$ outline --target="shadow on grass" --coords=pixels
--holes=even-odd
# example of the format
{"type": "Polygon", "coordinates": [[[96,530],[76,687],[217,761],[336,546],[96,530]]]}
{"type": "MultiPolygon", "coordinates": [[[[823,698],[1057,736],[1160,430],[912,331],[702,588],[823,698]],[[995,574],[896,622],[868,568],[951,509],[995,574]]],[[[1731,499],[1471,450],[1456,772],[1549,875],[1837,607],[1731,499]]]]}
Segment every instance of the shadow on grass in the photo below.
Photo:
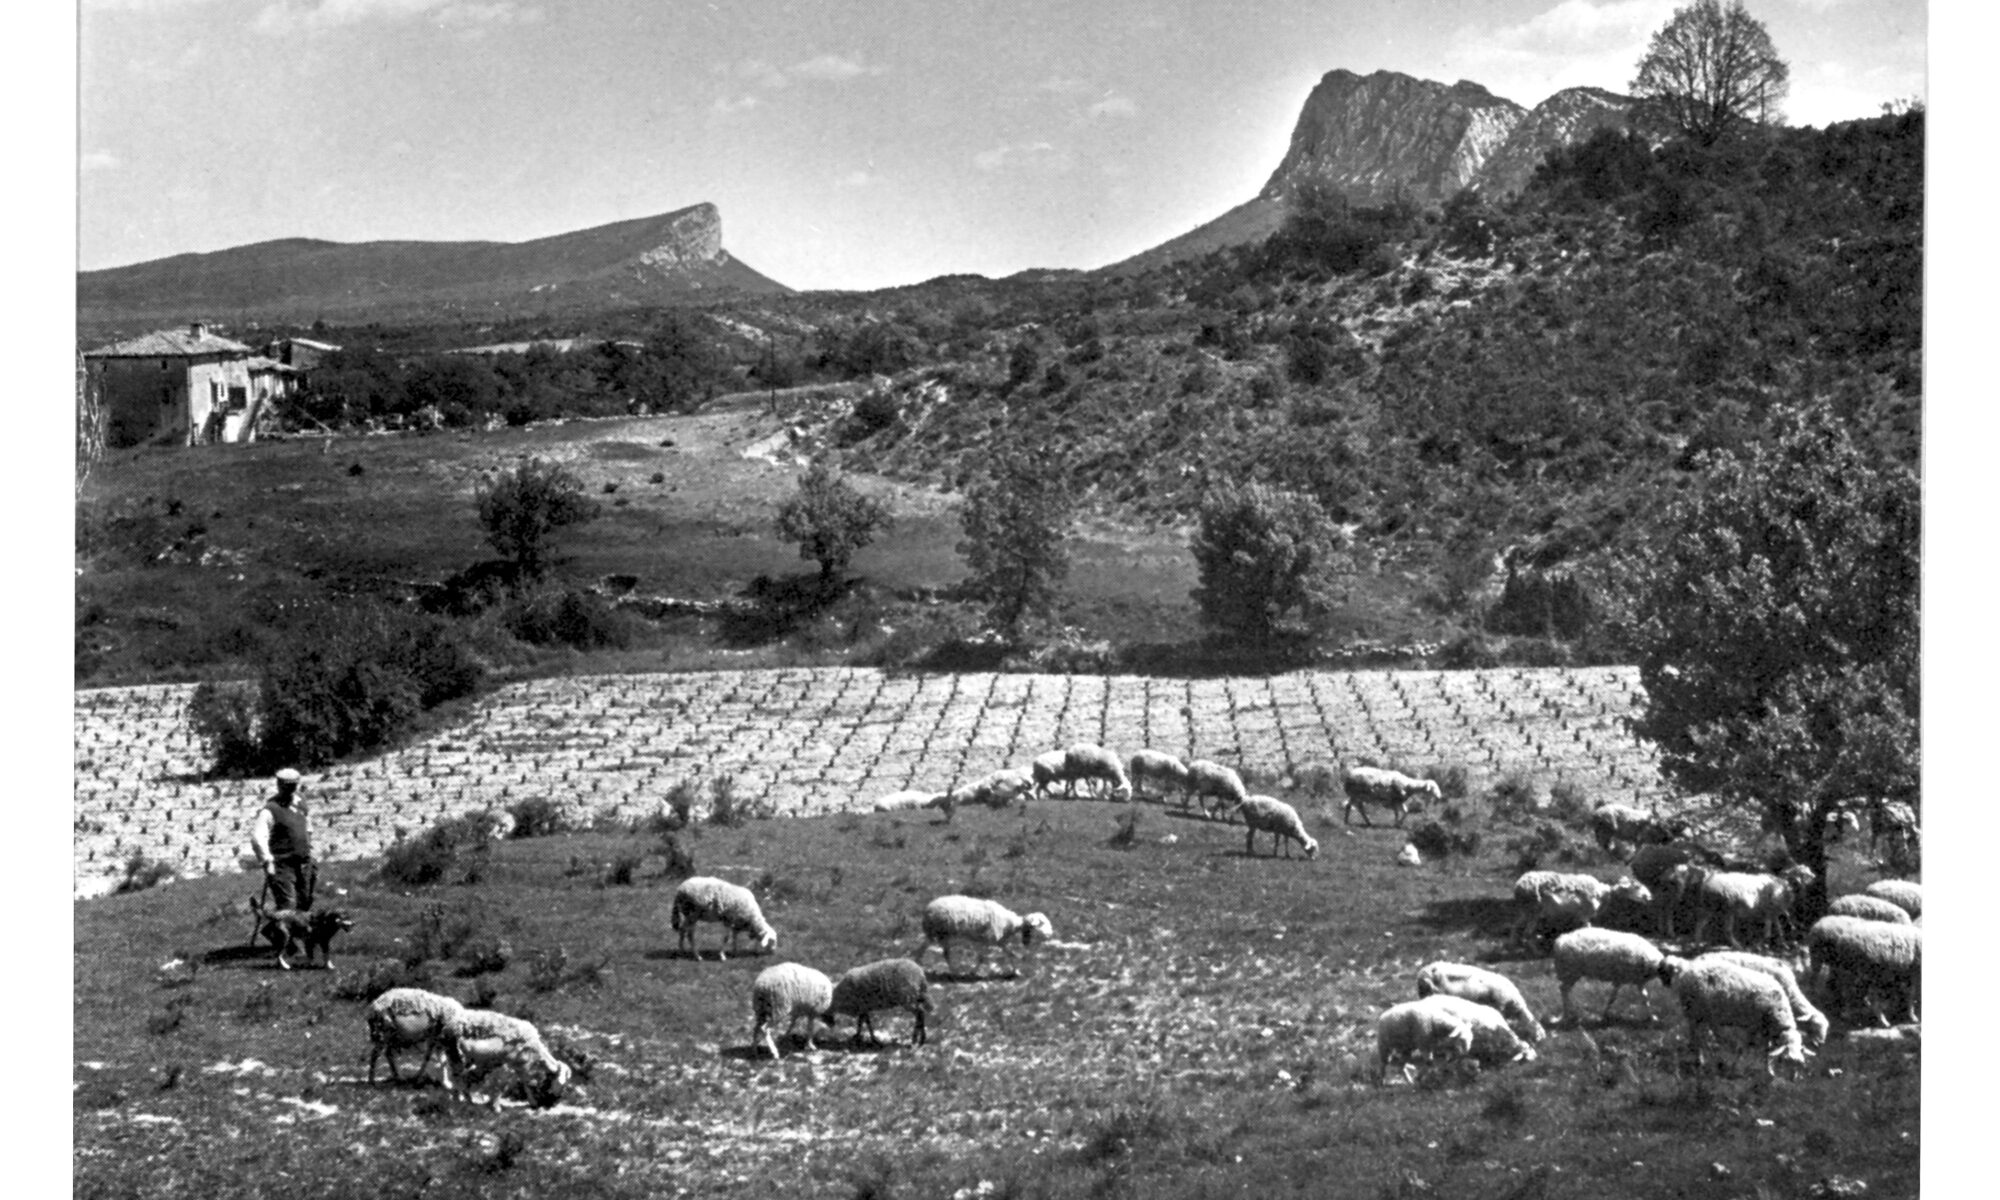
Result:
{"type": "Polygon", "coordinates": [[[274,949],[261,941],[255,945],[232,945],[210,950],[203,954],[200,961],[205,966],[237,966],[261,962],[275,967],[276,953],[274,949]]]}
{"type": "Polygon", "coordinates": [[[1519,957],[1542,957],[1539,952],[1517,950],[1506,945],[1516,914],[1512,896],[1441,897],[1426,904],[1417,919],[1428,928],[1443,933],[1464,933],[1499,941],[1498,946],[1488,948],[1489,952],[1504,952],[1519,957]]]}

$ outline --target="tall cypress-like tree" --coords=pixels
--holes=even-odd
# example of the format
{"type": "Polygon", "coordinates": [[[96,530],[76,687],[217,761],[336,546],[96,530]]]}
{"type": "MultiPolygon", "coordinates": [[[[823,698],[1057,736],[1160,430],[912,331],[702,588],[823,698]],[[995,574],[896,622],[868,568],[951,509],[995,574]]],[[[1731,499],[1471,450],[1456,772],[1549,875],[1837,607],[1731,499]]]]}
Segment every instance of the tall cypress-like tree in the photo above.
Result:
{"type": "Polygon", "coordinates": [[[1012,640],[1018,639],[1022,622],[1031,615],[1053,612],[1070,568],[1067,540],[1075,512],[1065,464],[1045,454],[1034,454],[1019,446],[999,453],[988,476],[970,488],[960,518],[965,537],[956,547],[972,569],[967,590],[987,602],[989,619],[1012,640]]]}

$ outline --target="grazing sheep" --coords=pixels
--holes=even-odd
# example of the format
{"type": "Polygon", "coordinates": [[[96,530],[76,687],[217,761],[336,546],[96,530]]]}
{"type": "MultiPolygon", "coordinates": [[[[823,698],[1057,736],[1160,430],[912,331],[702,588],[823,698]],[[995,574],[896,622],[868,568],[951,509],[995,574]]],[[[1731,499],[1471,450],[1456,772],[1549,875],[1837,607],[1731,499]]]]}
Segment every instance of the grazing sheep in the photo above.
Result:
{"type": "MultiPolygon", "coordinates": [[[[1852,917],[1832,916],[1819,919],[1808,932],[1810,978],[1816,981],[1823,969],[1827,974],[1826,985],[1836,1014],[1886,993],[1897,1015],[1917,1023],[1921,973],[1923,929],[1915,925],[1900,925],[1852,917]]],[[[1887,1017],[1878,1010],[1873,1013],[1878,1022],[1887,1024],[1887,1017]]]]}
{"type": "Polygon", "coordinates": [[[1850,916],[1896,924],[1911,924],[1912,918],[1906,910],[1893,902],[1880,897],[1861,893],[1850,893],[1835,898],[1828,906],[1824,915],[1831,916],[1850,916]]]}
{"type": "Polygon", "coordinates": [[[1590,815],[1591,829],[1600,849],[1610,853],[1615,843],[1631,844],[1635,851],[1643,845],[1669,843],[1685,836],[1687,826],[1681,821],[1665,821],[1633,807],[1614,803],[1602,803],[1593,808],[1590,815]]]}
{"type": "Polygon", "coordinates": [[[1828,1036],[1830,1025],[1825,1015],[1807,999],[1791,966],[1778,958],[1741,951],[1711,951],[1703,954],[1696,961],[1722,961],[1766,975],[1778,983],[1791,1007],[1793,1018],[1808,1047],[1822,1046],[1828,1036]]]}
{"type": "Polygon", "coordinates": [[[1864,890],[1863,894],[1888,900],[1902,908],[1914,919],[1920,919],[1922,915],[1922,887],[1918,881],[1903,879],[1883,879],[1870,884],[1864,890]]]}
{"type": "Polygon", "coordinates": [[[994,901],[962,895],[946,895],[932,900],[923,912],[922,925],[925,941],[917,956],[918,963],[934,945],[940,948],[947,970],[957,971],[950,955],[955,944],[969,941],[979,948],[972,968],[976,973],[989,951],[997,948],[1005,954],[1015,975],[1019,970],[1011,943],[1017,943],[1026,951],[1038,940],[1046,941],[1053,937],[1052,925],[1044,914],[1036,912],[1021,916],[994,901]]]}
{"type": "Polygon", "coordinates": [[[1034,792],[1036,784],[1032,772],[1022,768],[1001,768],[944,794],[935,806],[943,808],[948,818],[955,806],[975,804],[994,809],[1002,809],[1034,792]]]}
{"type": "Polygon", "coordinates": [[[1066,750],[1054,750],[1038,756],[1031,762],[1030,770],[1034,794],[1040,798],[1049,795],[1057,784],[1068,784],[1068,789],[1073,795],[1073,786],[1066,776],[1067,754],[1066,750]]]}
{"type": "Polygon", "coordinates": [[[1671,938],[1674,934],[1677,915],[1683,907],[1685,898],[1692,893],[1710,870],[1724,865],[1721,856],[1693,843],[1684,841],[1668,844],[1649,844],[1640,846],[1626,865],[1630,874],[1653,892],[1662,935],[1671,938]]]}
{"type": "Polygon", "coordinates": [[[1587,978],[1614,984],[1600,1019],[1606,1022],[1622,986],[1635,984],[1652,1020],[1650,1001],[1645,990],[1647,983],[1657,979],[1665,954],[1649,940],[1636,934],[1587,926],[1558,936],[1554,944],[1554,969],[1559,985],[1564,1019],[1573,1024],[1577,1021],[1570,994],[1577,983],[1587,978]]]}
{"type": "Polygon", "coordinates": [[[1280,843],[1284,844],[1285,858],[1290,858],[1290,842],[1297,841],[1308,860],[1316,857],[1319,843],[1306,832],[1298,812],[1291,805],[1268,796],[1254,795],[1245,798],[1234,810],[1243,816],[1246,829],[1246,856],[1254,856],[1254,839],[1259,832],[1271,833],[1273,840],[1273,856],[1277,855],[1280,843]]]}
{"type": "Polygon", "coordinates": [[[1724,936],[1732,948],[1740,948],[1738,922],[1746,917],[1760,921],[1765,941],[1776,945],[1782,932],[1795,929],[1790,914],[1798,896],[1816,877],[1809,867],[1794,864],[1778,874],[1727,871],[1711,872],[1701,880],[1696,895],[1700,913],[1692,937],[1702,942],[1711,919],[1719,912],[1723,917],[1724,936]]]}
{"type": "Polygon", "coordinates": [[[1212,761],[1196,759],[1187,762],[1188,778],[1187,789],[1183,797],[1183,808],[1191,801],[1199,801],[1202,805],[1205,815],[1213,816],[1218,809],[1226,812],[1246,800],[1249,794],[1237,771],[1212,761]],[[1211,797],[1221,802],[1213,808],[1208,802],[1211,797]]]}
{"type": "Polygon", "coordinates": [[[1343,825],[1350,823],[1352,813],[1359,811],[1365,826],[1371,825],[1366,806],[1376,805],[1388,808],[1395,813],[1395,825],[1400,828],[1410,812],[1421,811],[1425,795],[1434,801],[1442,801],[1441,789],[1435,781],[1417,778],[1384,768],[1359,766],[1347,769],[1342,780],[1345,797],[1342,811],[1343,825]]]}
{"type": "Polygon", "coordinates": [[[1378,1085],[1384,1082],[1390,1061],[1401,1060],[1406,1081],[1415,1079],[1415,1060],[1420,1054],[1427,1061],[1436,1061],[1440,1055],[1448,1061],[1470,1053],[1474,1045],[1475,1030],[1471,1020],[1461,1011],[1436,1003],[1438,996],[1393,1005],[1378,1017],[1375,1081],[1378,1085]]]}
{"type": "MultiPolygon", "coordinates": [[[[445,1025],[446,1082],[457,1079],[456,1090],[461,1099],[471,1102],[473,1081],[499,1067],[509,1068],[531,1095],[558,1090],[567,1084],[571,1073],[569,1066],[558,1059],[548,1050],[535,1026],[524,1020],[489,1010],[464,1009],[448,1018],[445,1025]],[[543,1074],[539,1082],[531,1082],[531,1072],[538,1067],[543,1074]]],[[[498,1089],[489,1092],[488,1108],[497,1108],[498,1089]]]]}
{"type": "Polygon", "coordinates": [[[1128,765],[1129,775],[1134,797],[1138,798],[1144,791],[1144,784],[1151,782],[1158,785],[1160,798],[1164,801],[1170,789],[1185,793],[1191,785],[1188,766],[1177,757],[1162,751],[1142,749],[1132,755],[1128,765]]]}
{"type": "Polygon", "coordinates": [[[1703,1063],[1701,1043],[1706,1032],[1716,1026],[1739,1027],[1764,1036],[1769,1047],[1766,1056],[1766,1072],[1774,1074],[1779,1059],[1801,1068],[1807,1055],[1793,1017],[1793,1007],[1779,982],[1766,974],[1729,962],[1704,957],[1693,961],[1669,956],[1660,967],[1660,976],[1674,992],[1687,1023],[1689,1040],[1695,1051],[1697,1066],[1703,1063]]]}
{"type": "Polygon", "coordinates": [[[833,985],[832,999],[826,1013],[829,1023],[835,1016],[848,1015],[856,1018],[854,1041],[858,1044],[865,1030],[872,1044],[880,1044],[872,1025],[872,1013],[896,1008],[910,1012],[914,1018],[911,1045],[922,1045],[927,1041],[926,1016],[935,1011],[925,971],[914,961],[906,957],[875,961],[846,971],[833,985]]]}
{"type": "Polygon", "coordinates": [[[1078,743],[1068,747],[1064,752],[1063,773],[1073,789],[1075,782],[1097,780],[1110,784],[1113,799],[1131,799],[1132,786],[1117,755],[1098,745],[1087,743],[1078,743]]]}
{"type": "Polygon", "coordinates": [[[1520,1037],[1531,1043],[1540,1043],[1546,1031],[1533,1014],[1515,983],[1503,975],[1473,965],[1440,961],[1428,964],[1418,972],[1416,987],[1419,998],[1436,994],[1450,995],[1485,1006],[1499,1013],[1520,1037]]]}
{"type": "Polygon", "coordinates": [[[416,988],[399,987],[386,990],[370,1004],[365,1016],[371,1045],[367,1082],[374,1083],[377,1059],[386,1055],[393,1081],[402,1081],[395,1057],[396,1051],[423,1044],[424,1056],[417,1073],[420,1078],[443,1039],[450,1019],[465,1010],[457,999],[416,988]]]}
{"type": "MultiPolygon", "coordinates": [[[[833,983],[823,972],[795,963],[782,963],[763,969],[754,980],[751,993],[752,1024],[750,1034],[752,1047],[761,1043],[775,1060],[780,1057],[772,1031],[774,1025],[781,1020],[785,1022],[786,1036],[790,1037],[800,1016],[832,1024],[829,1014],[833,996],[833,983]]],[[[812,1029],[808,1025],[807,1046],[811,1045],[812,1029]]]]}
{"type": "Polygon", "coordinates": [[[1450,994],[1438,993],[1427,998],[1427,1002],[1442,1010],[1461,1017],[1472,1028],[1473,1039],[1469,1054],[1483,1065],[1490,1067],[1537,1059],[1537,1052],[1528,1041],[1519,1036],[1504,1016],[1486,1004],[1450,994]]]}
{"type": "Polygon", "coordinates": [[[949,793],[918,790],[899,790],[877,798],[873,804],[873,810],[878,813],[917,808],[931,808],[940,807],[940,801],[949,793]]]}
{"type": "MultiPolygon", "coordinates": [[[[694,876],[681,881],[672,901],[671,926],[678,934],[678,948],[686,950],[694,957],[700,957],[695,940],[695,927],[702,921],[718,921],[730,930],[728,950],[735,949],[739,934],[747,931],[756,937],[758,950],[770,951],[776,948],[777,936],[764,917],[753,894],[747,888],[710,876],[694,876]]],[[[727,951],[718,946],[718,960],[726,960],[727,951]]]]}
{"type": "Polygon", "coordinates": [[[1545,922],[1567,928],[1587,925],[1594,920],[1607,901],[1616,896],[1642,905],[1652,901],[1651,891],[1636,880],[1626,877],[1611,885],[1586,874],[1534,870],[1517,877],[1514,889],[1514,899],[1517,915],[1511,931],[1512,944],[1524,947],[1531,935],[1538,938],[1545,922]]]}

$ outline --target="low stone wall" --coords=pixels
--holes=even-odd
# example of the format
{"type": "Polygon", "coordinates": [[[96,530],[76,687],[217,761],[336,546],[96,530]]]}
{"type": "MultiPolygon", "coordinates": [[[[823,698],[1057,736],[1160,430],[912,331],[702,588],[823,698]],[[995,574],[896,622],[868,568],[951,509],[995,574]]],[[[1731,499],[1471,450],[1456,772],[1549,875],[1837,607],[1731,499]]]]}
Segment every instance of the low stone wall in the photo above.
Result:
{"type": "MultiPolygon", "coordinates": [[[[768,799],[786,816],[873,808],[873,798],[904,789],[940,790],[1071,742],[1093,741],[1125,754],[1144,746],[1280,775],[1308,763],[1377,759],[1413,765],[1463,763],[1479,785],[1509,771],[1527,772],[1546,785],[1572,780],[1594,799],[1648,804],[1659,790],[1654,753],[1628,729],[1644,698],[1634,668],[1302,672],[1276,676],[1186,680],[1137,676],[891,673],[870,669],[785,669],[542,680],[511,685],[485,698],[465,724],[393,753],[307,775],[305,789],[323,862],[376,854],[403,828],[413,831],[441,817],[536,795],[633,816],[656,810],[675,781],[732,774],[740,796],[768,799]]],[[[241,871],[250,823],[269,781],[202,781],[200,751],[183,718],[189,686],[80,691],[74,707],[74,892],[81,897],[108,891],[135,850],[186,875],[241,871]]]]}

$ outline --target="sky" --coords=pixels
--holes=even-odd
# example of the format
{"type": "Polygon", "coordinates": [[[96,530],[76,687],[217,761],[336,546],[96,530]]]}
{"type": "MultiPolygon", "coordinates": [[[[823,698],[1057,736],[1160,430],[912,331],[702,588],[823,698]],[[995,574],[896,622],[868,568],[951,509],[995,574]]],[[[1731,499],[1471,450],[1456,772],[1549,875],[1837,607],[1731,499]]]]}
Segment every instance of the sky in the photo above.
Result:
{"type": "MultiPolygon", "coordinates": [[[[522,241],[711,202],[719,206],[727,250],[792,288],[873,289],[964,271],[997,277],[1030,267],[1095,268],[1160,244],[1254,196],[1282,157],[1303,102],[1325,72],[1389,69],[1448,83],[1467,78],[1528,107],[1565,86],[1624,87],[1673,0],[959,0],[81,0],[77,30],[77,268],[88,270],[281,238],[522,241]]],[[[1925,95],[1926,6],[1918,0],[1757,0],[1749,6],[1792,69],[1787,118],[1800,125],[1875,115],[1884,101],[1925,95]]]]}

